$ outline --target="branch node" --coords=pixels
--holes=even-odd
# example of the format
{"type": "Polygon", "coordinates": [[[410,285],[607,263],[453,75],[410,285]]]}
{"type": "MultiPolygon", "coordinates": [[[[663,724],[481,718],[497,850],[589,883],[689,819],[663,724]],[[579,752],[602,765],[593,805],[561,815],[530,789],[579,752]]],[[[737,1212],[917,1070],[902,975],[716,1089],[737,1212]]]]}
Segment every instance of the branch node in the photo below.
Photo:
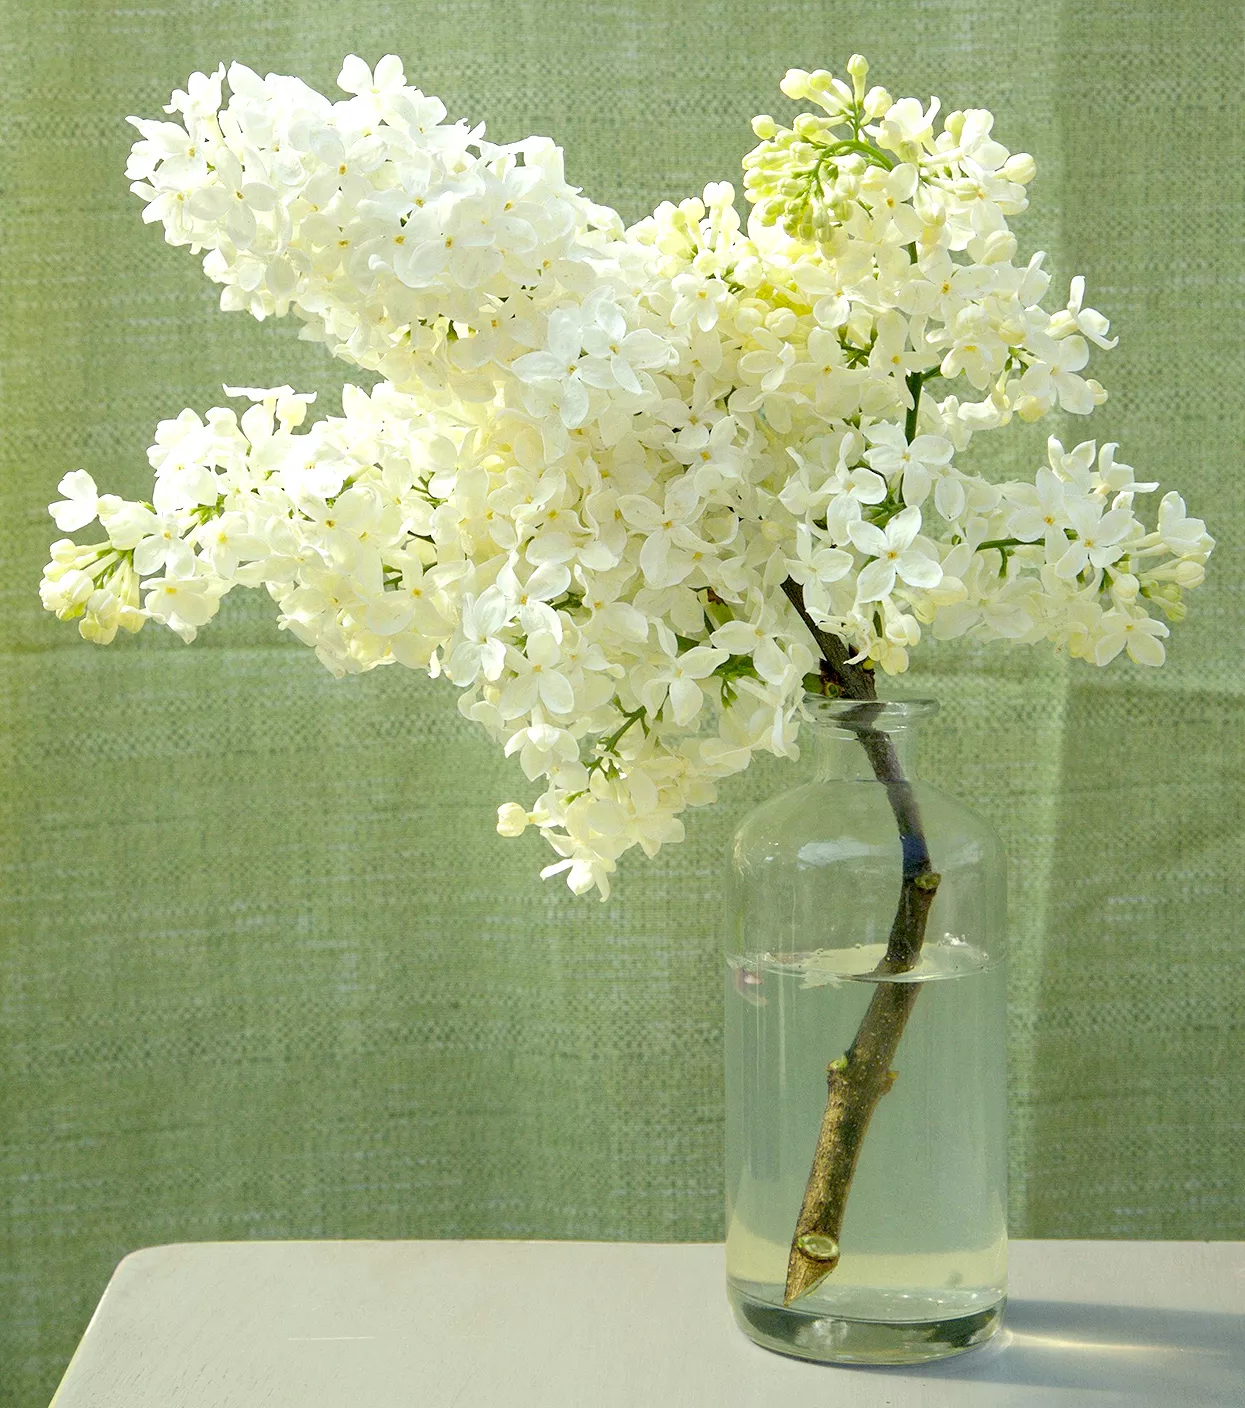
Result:
{"type": "Polygon", "coordinates": [[[799,1237],[797,1245],[806,1256],[817,1262],[836,1262],[839,1258],[839,1245],[835,1239],[827,1235],[816,1233],[806,1233],[799,1237]]]}

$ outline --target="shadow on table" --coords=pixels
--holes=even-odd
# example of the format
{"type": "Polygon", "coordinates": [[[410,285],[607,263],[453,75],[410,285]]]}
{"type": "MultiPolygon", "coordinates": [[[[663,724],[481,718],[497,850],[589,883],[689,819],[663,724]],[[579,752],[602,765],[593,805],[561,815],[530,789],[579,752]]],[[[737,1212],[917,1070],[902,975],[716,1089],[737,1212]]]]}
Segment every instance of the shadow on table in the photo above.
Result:
{"type": "Polygon", "coordinates": [[[1138,1402],[1181,1400],[1191,1405],[1241,1405],[1245,1400],[1245,1315],[1134,1308],[1020,1299],[1008,1302],[1004,1328],[988,1346],[952,1359],[919,1367],[918,1373],[934,1378],[1128,1394],[1138,1402]]]}

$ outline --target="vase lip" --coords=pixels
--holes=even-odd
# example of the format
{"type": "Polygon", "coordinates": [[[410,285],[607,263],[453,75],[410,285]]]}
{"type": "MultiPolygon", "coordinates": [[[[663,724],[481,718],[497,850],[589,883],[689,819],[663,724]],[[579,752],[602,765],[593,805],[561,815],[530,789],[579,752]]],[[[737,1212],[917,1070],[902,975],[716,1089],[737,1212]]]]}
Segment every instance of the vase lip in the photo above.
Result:
{"type": "Polygon", "coordinates": [[[927,698],[893,699],[864,701],[841,697],[828,697],[814,691],[806,691],[803,700],[804,714],[809,721],[855,731],[866,727],[883,732],[889,732],[917,725],[933,717],[939,710],[939,701],[927,698]]]}

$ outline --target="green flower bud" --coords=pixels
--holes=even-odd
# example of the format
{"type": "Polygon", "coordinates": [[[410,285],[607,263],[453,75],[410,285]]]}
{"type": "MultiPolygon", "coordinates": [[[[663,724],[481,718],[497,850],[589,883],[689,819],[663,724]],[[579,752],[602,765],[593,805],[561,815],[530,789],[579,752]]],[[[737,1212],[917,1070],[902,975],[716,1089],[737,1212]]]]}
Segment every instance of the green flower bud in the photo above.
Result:
{"type": "Polygon", "coordinates": [[[865,96],[863,103],[863,109],[865,116],[871,120],[881,117],[894,105],[894,100],[888,91],[881,87],[874,87],[865,96]]]}
{"type": "Polygon", "coordinates": [[[809,75],[806,70],[790,69],[784,77],[780,85],[781,91],[789,98],[799,101],[807,97],[809,92],[809,75]]]}
{"type": "Polygon", "coordinates": [[[869,68],[867,60],[861,55],[857,53],[852,55],[847,64],[847,71],[852,80],[855,99],[858,105],[862,100],[865,90],[865,81],[869,68]]]}

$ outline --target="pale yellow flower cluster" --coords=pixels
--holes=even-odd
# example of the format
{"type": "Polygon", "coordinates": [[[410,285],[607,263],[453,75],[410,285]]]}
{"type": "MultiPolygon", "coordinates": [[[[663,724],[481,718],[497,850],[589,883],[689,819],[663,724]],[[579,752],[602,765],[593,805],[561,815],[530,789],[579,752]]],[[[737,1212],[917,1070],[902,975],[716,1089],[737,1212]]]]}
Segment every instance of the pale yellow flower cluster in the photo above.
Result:
{"type": "Polygon", "coordinates": [[[101,523],[99,543],[57,542],[43,582],[44,604],[100,643],[156,619],[191,641],[234,585],[266,587],[280,620],[338,674],[398,663],[449,679],[460,704],[543,790],[531,805],[504,804],[498,827],[508,836],[538,826],[574,890],[606,892],[621,854],[681,839],[684,808],[713,800],[716,779],[746,767],[757,751],[794,755],[813,644],[782,587],[797,583],[810,616],[870,666],[900,673],[925,632],[1048,643],[1101,666],[1124,650],[1139,663],[1161,664],[1168,620],[1183,615],[1182,590],[1199,584],[1213,543],[1174,492],[1163,497],[1153,530],[1135,514],[1135,496],[1152,492],[1108,446],[1051,444],[1031,481],[997,484],[960,467],[973,435],[1061,408],[1084,415],[1106,396],[1085,372],[1091,349],[1115,345],[1077,278],[1053,313],[1041,254],[1020,263],[1008,219],[1024,210],[1035,163],[998,143],[989,112],[952,113],[866,85],[867,65],[854,57],[845,80],[793,70],[783,91],[816,107],[785,128],[759,117],[744,189],[755,210],[745,232],[724,182],[628,228],[565,182],[560,150],[544,137],[497,147],[412,87],[392,56],[375,68],[347,59],[335,103],[293,78],[231,70],[193,78],[168,109],[179,121],[141,121],[128,173],[167,240],[199,251],[227,309],[301,318],[305,335],[384,380],[369,391],[348,387],[341,414],[304,426],[309,399],[287,387],[236,391],[250,408],[186,412],[157,428],[150,504],[103,496],[83,470],[67,475],[52,511],[62,532],[101,523]]]}

